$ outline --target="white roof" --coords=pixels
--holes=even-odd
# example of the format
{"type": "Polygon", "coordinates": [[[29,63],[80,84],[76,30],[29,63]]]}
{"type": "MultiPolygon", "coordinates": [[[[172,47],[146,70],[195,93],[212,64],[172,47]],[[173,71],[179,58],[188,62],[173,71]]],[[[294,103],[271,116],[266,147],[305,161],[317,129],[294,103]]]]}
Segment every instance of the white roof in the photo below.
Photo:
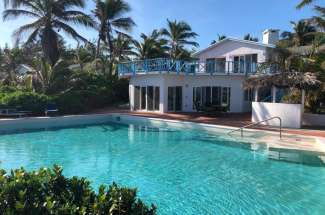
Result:
{"type": "Polygon", "coordinates": [[[266,43],[252,41],[240,39],[229,37],[226,38],[211,45],[206,48],[195,53],[192,55],[196,56],[204,52],[214,48],[223,43],[228,42],[226,41],[231,41],[243,43],[248,44],[260,46],[272,48],[275,48],[275,45],[271,44],[264,44],[266,43]]]}

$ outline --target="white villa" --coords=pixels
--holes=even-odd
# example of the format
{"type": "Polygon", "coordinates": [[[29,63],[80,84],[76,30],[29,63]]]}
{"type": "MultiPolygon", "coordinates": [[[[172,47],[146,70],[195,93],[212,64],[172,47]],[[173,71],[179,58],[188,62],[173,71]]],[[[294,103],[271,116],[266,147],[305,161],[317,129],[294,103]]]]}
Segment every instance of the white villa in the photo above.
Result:
{"type": "Polygon", "coordinates": [[[261,98],[267,98],[271,94],[270,90],[255,93],[251,90],[244,90],[242,86],[244,80],[250,75],[256,73],[259,64],[265,62],[268,54],[269,50],[274,48],[279,38],[279,31],[271,29],[263,31],[263,42],[256,42],[232,38],[227,38],[212,45],[207,48],[195,53],[194,57],[199,60],[193,62],[175,61],[168,59],[153,59],[141,61],[135,61],[124,63],[119,65],[119,75],[123,77],[127,76],[130,77],[129,93],[130,97],[130,107],[132,111],[156,111],[161,113],[182,111],[183,112],[192,112],[204,107],[209,109],[224,110],[230,112],[247,112],[251,111],[251,101],[261,98]]]}

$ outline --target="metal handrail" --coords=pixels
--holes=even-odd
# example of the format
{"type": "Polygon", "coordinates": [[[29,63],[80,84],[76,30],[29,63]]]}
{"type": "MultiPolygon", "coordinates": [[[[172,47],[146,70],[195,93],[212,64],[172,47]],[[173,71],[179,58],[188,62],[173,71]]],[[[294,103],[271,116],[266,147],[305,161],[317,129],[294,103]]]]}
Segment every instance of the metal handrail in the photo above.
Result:
{"type": "Polygon", "coordinates": [[[282,137],[282,119],[280,117],[276,116],[277,117],[273,117],[263,120],[243,126],[237,129],[231,130],[233,131],[228,132],[228,136],[229,135],[235,132],[240,130],[241,134],[241,137],[243,137],[243,132],[244,128],[246,128],[257,125],[261,124],[261,123],[269,121],[274,119],[278,119],[280,124],[279,130],[280,140],[282,137]]]}

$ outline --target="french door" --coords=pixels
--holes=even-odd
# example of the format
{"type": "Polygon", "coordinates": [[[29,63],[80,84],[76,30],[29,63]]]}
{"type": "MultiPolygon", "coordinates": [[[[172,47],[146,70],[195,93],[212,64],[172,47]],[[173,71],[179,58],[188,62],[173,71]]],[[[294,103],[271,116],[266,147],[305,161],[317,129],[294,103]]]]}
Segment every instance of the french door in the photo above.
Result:
{"type": "Polygon", "coordinates": [[[176,86],[174,87],[168,87],[168,111],[172,111],[173,112],[178,111],[182,111],[182,87],[180,86],[176,86]]]}
{"type": "Polygon", "coordinates": [[[134,89],[134,110],[142,110],[155,111],[159,111],[160,101],[160,87],[156,86],[135,86],[134,89]]]}

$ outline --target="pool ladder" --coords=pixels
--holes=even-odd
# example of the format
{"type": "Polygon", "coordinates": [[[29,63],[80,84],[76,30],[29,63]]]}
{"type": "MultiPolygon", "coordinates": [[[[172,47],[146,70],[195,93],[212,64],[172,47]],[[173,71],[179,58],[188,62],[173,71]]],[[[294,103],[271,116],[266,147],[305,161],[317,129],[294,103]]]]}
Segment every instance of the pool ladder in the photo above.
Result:
{"type": "Polygon", "coordinates": [[[269,121],[274,119],[278,119],[279,121],[279,135],[281,140],[282,136],[282,119],[280,117],[276,116],[277,117],[271,117],[267,119],[263,120],[243,126],[237,129],[231,130],[233,131],[228,132],[228,135],[230,135],[235,132],[238,131],[242,132],[241,133],[241,137],[243,138],[244,137],[243,132],[244,132],[244,128],[246,128],[261,124],[261,123],[269,121]]]}

